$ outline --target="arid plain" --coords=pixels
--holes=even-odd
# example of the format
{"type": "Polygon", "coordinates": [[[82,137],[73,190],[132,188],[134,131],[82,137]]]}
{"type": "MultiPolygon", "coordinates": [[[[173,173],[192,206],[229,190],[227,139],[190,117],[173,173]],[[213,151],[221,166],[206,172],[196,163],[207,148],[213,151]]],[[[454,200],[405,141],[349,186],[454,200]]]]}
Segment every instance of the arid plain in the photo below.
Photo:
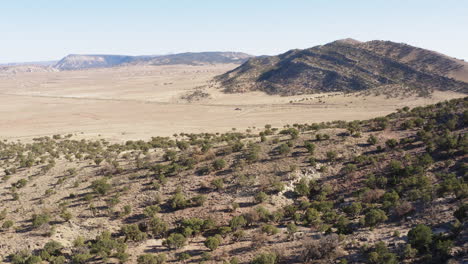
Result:
{"type": "Polygon", "coordinates": [[[286,124],[344,120],[366,119],[385,115],[404,106],[413,106],[430,104],[446,99],[462,97],[465,95],[454,92],[434,92],[430,98],[415,97],[401,98],[387,98],[383,96],[358,96],[354,94],[323,94],[290,96],[286,97],[269,95],[259,92],[252,92],[241,94],[224,94],[219,87],[214,87],[210,81],[213,77],[236,67],[235,63],[197,66],[182,65],[160,66],[137,66],[69,71],[2,73],[0,80],[0,138],[27,140],[39,136],[55,134],[74,134],[79,138],[106,138],[110,140],[121,141],[129,139],[147,139],[153,136],[169,136],[175,133],[186,132],[224,132],[235,128],[241,130],[250,129],[255,132],[256,127],[266,124],[281,126],[286,124]],[[192,94],[192,100],[187,99],[192,94]]]}

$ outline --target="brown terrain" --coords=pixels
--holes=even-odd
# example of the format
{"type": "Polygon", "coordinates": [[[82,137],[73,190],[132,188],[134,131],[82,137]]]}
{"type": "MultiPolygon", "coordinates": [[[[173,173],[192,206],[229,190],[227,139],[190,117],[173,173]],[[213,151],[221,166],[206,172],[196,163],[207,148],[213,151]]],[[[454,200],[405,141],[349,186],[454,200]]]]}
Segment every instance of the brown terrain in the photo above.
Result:
{"type": "Polygon", "coordinates": [[[231,71],[216,77],[217,80],[226,92],[234,93],[258,90],[271,94],[293,95],[340,91],[345,92],[363,91],[380,87],[384,90],[388,85],[397,86],[403,91],[422,96],[426,96],[435,90],[448,90],[468,93],[467,74],[467,64],[463,61],[448,57],[439,53],[411,46],[406,44],[387,41],[376,41],[360,42],[349,38],[302,50],[292,50],[276,56],[265,56],[253,58],[231,71]]]}
{"type": "Polygon", "coordinates": [[[130,263],[147,264],[180,263],[274,264],[285,263],[465,263],[468,250],[467,211],[468,108],[466,63],[437,53],[397,43],[380,41],[362,42],[346,39],[305,50],[293,50],[277,56],[252,58],[244,53],[190,53],[165,57],[137,57],[106,55],[70,55],[52,66],[28,65],[3,66],[0,72],[0,262],[16,264],[53,263],[130,263]]]}
{"type": "Polygon", "coordinates": [[[464,96],[462,93],[447,91],[434,93],[429,97],[409,96],[402,102],[401,97],[389,98],[383,94],[379,96],[370,96],[353,94],[329,93],[310,95],[299,95],[287,97],[256,92],[241,94],[225,94],[211,84],[210,80],[215,76],[234,68],[235,64],[192,66],[184,65],[162,66],[134,66],[86,70],[53,72],[32,72],[0,75],[0,115],[1,137],[10,139],[27,138],[58,133],[74,133],[86,137],[96,137],[111,138],[115,140],[136,139],[147,139],[153,136],[166,136],[181,132],[224,132],[235,128],[244,130],[250,127],[260,127],[268,123],[277,126],[307,120],[311,122],[364,119],[385,115],[400,107],[423,105],[464,96]]]}

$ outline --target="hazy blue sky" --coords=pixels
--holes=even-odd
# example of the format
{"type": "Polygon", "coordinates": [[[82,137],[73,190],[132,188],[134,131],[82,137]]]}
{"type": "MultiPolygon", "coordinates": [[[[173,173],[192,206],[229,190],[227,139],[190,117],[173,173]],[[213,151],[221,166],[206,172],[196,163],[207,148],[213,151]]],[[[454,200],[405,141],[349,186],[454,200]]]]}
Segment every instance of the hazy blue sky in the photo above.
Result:
{"type": "Polygon", "coordinates": [[[58,59],[70,53],[119,54],[139,55],[144,54],[161,54],[192,51],[241,51],[257,55],[264,54],[277,54],[293,48],[305,48],[348,37],[364,41],[375,39],[391,40],[410,44],[438,51],[448,55],[468,60],[468,1],[464,0],[291,0],[146,0],[6,0],[0,2],[0,62],[36,61],[58,59]]]}

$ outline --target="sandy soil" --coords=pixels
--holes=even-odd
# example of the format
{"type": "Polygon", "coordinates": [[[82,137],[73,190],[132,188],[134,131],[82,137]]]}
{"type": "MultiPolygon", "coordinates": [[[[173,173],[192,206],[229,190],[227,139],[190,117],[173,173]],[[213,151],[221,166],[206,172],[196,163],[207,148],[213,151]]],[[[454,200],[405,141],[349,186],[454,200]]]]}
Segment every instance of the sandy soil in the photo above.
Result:
{"type": "Polygon", "coordinates": [[[339,120],[365,119],[388,114],[398,108],[429,104],[442,100],[465,96],[454,92],[437,92],[430,98],[398,98],[388,99],[384,97],[357,97],[353,95],[341,95],[331,94],[295,96],[291,97],[271,96],[258,92],[242,94],[225,94],[207,84],[213,77],[237,66],[230,64],[225,65],[189,66],[185,65],[163,66],[141,66],[62,72],[37,72],[0,75],[0,138],[13,139],[27,139],[44,135],[73,133],[81,137],[92,138],[103,137],[120,141],[130,139],[146,139],[152,136],[167,136],[181,132],[224,132],[234,128],[241,129],[268,124],[279,126],[295,123],[306,123],[339,120]],[[198,87],[211,96],[192,103],[180,98],[194,91],[198,87]]]}

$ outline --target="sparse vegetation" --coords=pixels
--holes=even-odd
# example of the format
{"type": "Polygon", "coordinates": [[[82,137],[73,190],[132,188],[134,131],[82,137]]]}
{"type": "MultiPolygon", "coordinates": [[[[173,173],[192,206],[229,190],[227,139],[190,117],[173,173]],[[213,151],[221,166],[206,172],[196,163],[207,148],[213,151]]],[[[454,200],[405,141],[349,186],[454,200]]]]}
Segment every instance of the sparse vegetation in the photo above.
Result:
{"type": "Polygon", "coordinates": [[[467,219],[466,146],[466,99],[457,99],[432,106],[403,110],[381,119],[348,122],[340,121],[317,124],[296,124],[277,129],[270,126],[261,129],[262,134],[252,132],[244,133],[234,131],[222,134],[177,134],[176,139],[155,137],[148,141],[128,141],[123,144],[104,141],[76,140],[66,136],[37,138],[32,143],[0,142],[0,162],[6,170],[1,184],[6,191],[0,214],[1,234],[21,246],[20,240],[33,237],[37,241],[28,252],[16,245],[3,261],[15,263],[114,263],[118,262],[157,263],[184,261],[226,261],[230,263],[286,263],[295,261],[351,263],[364,260],[369,263],[440,263],[460,259],[456,252],[461,246],[464,223],[467,219]],[[162,241],[166,255],[133,250],[139,246],[147,250],[150,239],[162,241]],[[58,238],[68,231],[75,235],[70,243],[58,243],[58,238]],[[85,226],[100,235],[89,238],[90,232],[82,232],[85,226]],[[193,253],[193,247],[205,253],[193,253]],[[368,245],[367,236],[375,238],[368,245]],[[41,169],[54,163],[50,169],[41,169]]]}

